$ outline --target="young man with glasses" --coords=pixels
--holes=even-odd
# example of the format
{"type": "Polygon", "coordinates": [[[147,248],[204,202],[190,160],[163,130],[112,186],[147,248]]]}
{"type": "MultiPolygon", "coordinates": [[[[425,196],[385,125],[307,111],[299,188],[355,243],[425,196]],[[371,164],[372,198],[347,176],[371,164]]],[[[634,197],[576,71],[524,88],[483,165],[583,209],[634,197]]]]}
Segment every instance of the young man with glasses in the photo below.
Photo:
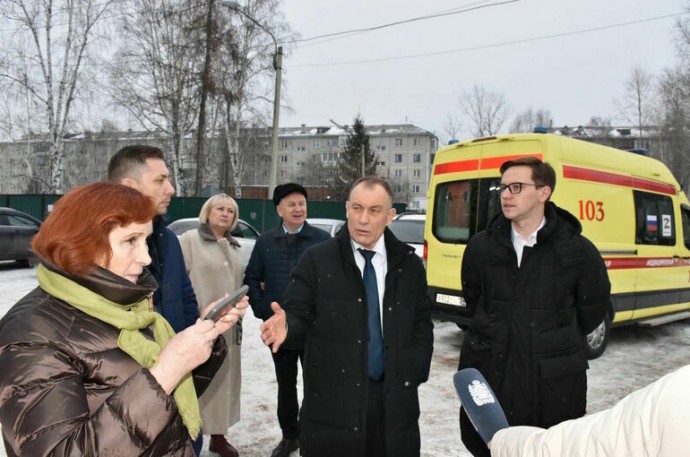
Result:
{"type": "MultiPolygon", "coordinates": [[[[596,328],[608,313],[613,314],[610,298],[610,285],[605,265],[596,247],[581,234],[582,226],[572,214],[549,201],[556,185],[556,174],[551,166],[534,157],[524,157],[502,163],[501,169],[501,213],[494,218],[487,229],[470,239],[463,257],[462,270],[462,286],[464,298],[473,315],[473,321],[465,335],[461,351],[459,368],[475,367],[485,376],[503,406],[510,425],[530,425],[544,428],[585,415],[588,364],[583,344],[585,336],[596,328]]],[[[490,452],[461,408],[460,425],[463,443],[474,456],[490,456],[490,452]]]]}

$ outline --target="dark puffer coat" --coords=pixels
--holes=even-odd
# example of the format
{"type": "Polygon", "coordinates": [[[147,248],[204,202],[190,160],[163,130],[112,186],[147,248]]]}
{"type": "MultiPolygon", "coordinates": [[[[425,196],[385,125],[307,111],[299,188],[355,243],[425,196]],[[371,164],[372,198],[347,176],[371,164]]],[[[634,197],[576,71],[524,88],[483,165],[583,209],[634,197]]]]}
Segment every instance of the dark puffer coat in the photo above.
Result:
{"type": "MultiPolygon", "coordinates": [[[[306,337],[304,363],[304,397],[300,416],[301,434],[300,449],[305,457],[348,457],[364,455],[368,389],[368,318],[365,291],[361,273],[355,261],[348,231],[344,228],[332,239],[307,250],[292,274],[292,279],[285,293],[285,308],[288,315],[288,339],[306,337]]],[[[388,455],[398,457],[418,456],[420,451],[418,386],[428,379],[433,346],[433,324],[431,318],[431,307],[426,295],[426,277],[423,265],[413,248],[397,240],[387,228],[384,233],[388,264],[382,310],[385,364],[384,392],[385,396],[385,432],[388,455]]]]}
{"type": "MultiPolygon", "coordinates": [[[[529,425],[545,427],[585,415],[588,364],[583,345],[584,336],[596,328],[611,310],[610,285],[605,265],[596,247],[581,234],[581,223],[568,212],[548,203],[546,207],[546,225],[537,233],[537,243],[533,248],[525,247],[520,268],[511,239],[511,222],[502,215],[497,216],[486,231],[481,232],[470,240],[464,254],[462,268],[463,293],[468,307],[473,313],[473,320],[465,336],[460,357],[460,368],[473,367],[482,372],[499,398],[511,425],[529,425]]],[[[463,441],[472,452],[475,445],[487,449],[470,424],[462,420],[461,427],[463,441]]]]}
{"type": "MultiPolygon", "coordinates": [[[[193,457],[194,453],[189,433],[183,424],[173,397],[166,394],[147,368],[143,367],[117,347],[119,330],[36,288],[17,303],[0,321],[0,418],[8,457],[23,456],[176,456],[193,457]]],[[[132,303],[149,294],[155,285],[153,278],[146,272],[136,285],[100,268],[95,274],[77,282],[117,303],[132,303]]],[[[221,364],[227,350],[224,339],[219,337],[210,359],[193,373],[198,396],[202,393],[221,364]]]]}

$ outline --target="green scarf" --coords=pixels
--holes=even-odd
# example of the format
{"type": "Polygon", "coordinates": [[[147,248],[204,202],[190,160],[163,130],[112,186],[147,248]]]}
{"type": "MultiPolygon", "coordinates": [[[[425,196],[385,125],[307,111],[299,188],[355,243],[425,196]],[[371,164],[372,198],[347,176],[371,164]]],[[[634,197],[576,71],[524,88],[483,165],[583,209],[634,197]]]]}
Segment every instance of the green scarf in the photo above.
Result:
{"type": "MultiPolygon", "coordinates": [[[[148,297],[138,302],[127,305],[117,304],[63,276],[46,268],[42,264],[38,266],[37,277],[41,289],[53,296],[66,302],[90,316],[122,330],[118,338],[118,347],[133,358],[144,367],[151,368],[157,361],[162,349],[175,334],[168,322],[158,312],[150,311],[148,297]],[[154,342],[146,337],[139,331],[153,324],[154,342]]],[[[175,388],[173,396],[184,424],[194,440],[201,430],[201,419],[198,402],[191,374],[187,374],[175,388]]]]}

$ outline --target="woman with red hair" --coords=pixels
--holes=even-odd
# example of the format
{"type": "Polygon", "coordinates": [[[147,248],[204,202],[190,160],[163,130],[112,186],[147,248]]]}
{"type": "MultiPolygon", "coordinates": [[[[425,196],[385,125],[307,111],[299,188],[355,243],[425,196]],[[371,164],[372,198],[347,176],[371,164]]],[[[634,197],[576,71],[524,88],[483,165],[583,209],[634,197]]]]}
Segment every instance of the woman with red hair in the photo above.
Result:
{"type": "Polygon", "coordinates": [[[225,341],[218,336],[233,326],[243,315],[247,305],[247,298],[218,321],[202,320],[176,335],[165,319],[153,310],[150,297],[158,285],[145,267],[151,262],[145,240],[151,232],[155,209],[151,200],[136,190],[119,184],[103,182],[79,187],[62,197],[33,240],[32,248],[41,261],[37,271],[38,287],[20,300],[0,321],[0,420],[7,456],[42,455],[194,456],[191,439],[198,435],[201,425],[197,396],[202,393],[220,366],[227,351],[225,341]]]}

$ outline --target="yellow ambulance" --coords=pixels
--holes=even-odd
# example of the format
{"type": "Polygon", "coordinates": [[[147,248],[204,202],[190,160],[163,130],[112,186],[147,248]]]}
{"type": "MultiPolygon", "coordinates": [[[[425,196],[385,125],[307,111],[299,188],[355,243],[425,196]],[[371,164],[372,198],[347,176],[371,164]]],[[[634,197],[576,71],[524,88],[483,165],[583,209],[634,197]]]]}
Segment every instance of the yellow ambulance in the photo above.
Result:
{"type": "Polygon", "coordinates": [[[647,156],[558,135],[533,133],[504,135],[460,142],[442,148],[436,153],[430,182],[425,230],[425,255],[430,296],[437,316],[455,322],[460,326],[468,325],[471,319],[462,296],[460,274],[462,256],[468,239],[485,227],[500,210],[500,167],[503,162],[523,156],[535,156],[552,165],[558,176],[552,201],[578,218],[583,225],[583,232],[598,248],[607,266],[611,284],[615,316],[610,316],[585,340],[589,358],[598,357],[605,349],[611,326],[635,323],[653,325],[690,317],[690,203],[673,175],[663,163],[647,156]]]}

